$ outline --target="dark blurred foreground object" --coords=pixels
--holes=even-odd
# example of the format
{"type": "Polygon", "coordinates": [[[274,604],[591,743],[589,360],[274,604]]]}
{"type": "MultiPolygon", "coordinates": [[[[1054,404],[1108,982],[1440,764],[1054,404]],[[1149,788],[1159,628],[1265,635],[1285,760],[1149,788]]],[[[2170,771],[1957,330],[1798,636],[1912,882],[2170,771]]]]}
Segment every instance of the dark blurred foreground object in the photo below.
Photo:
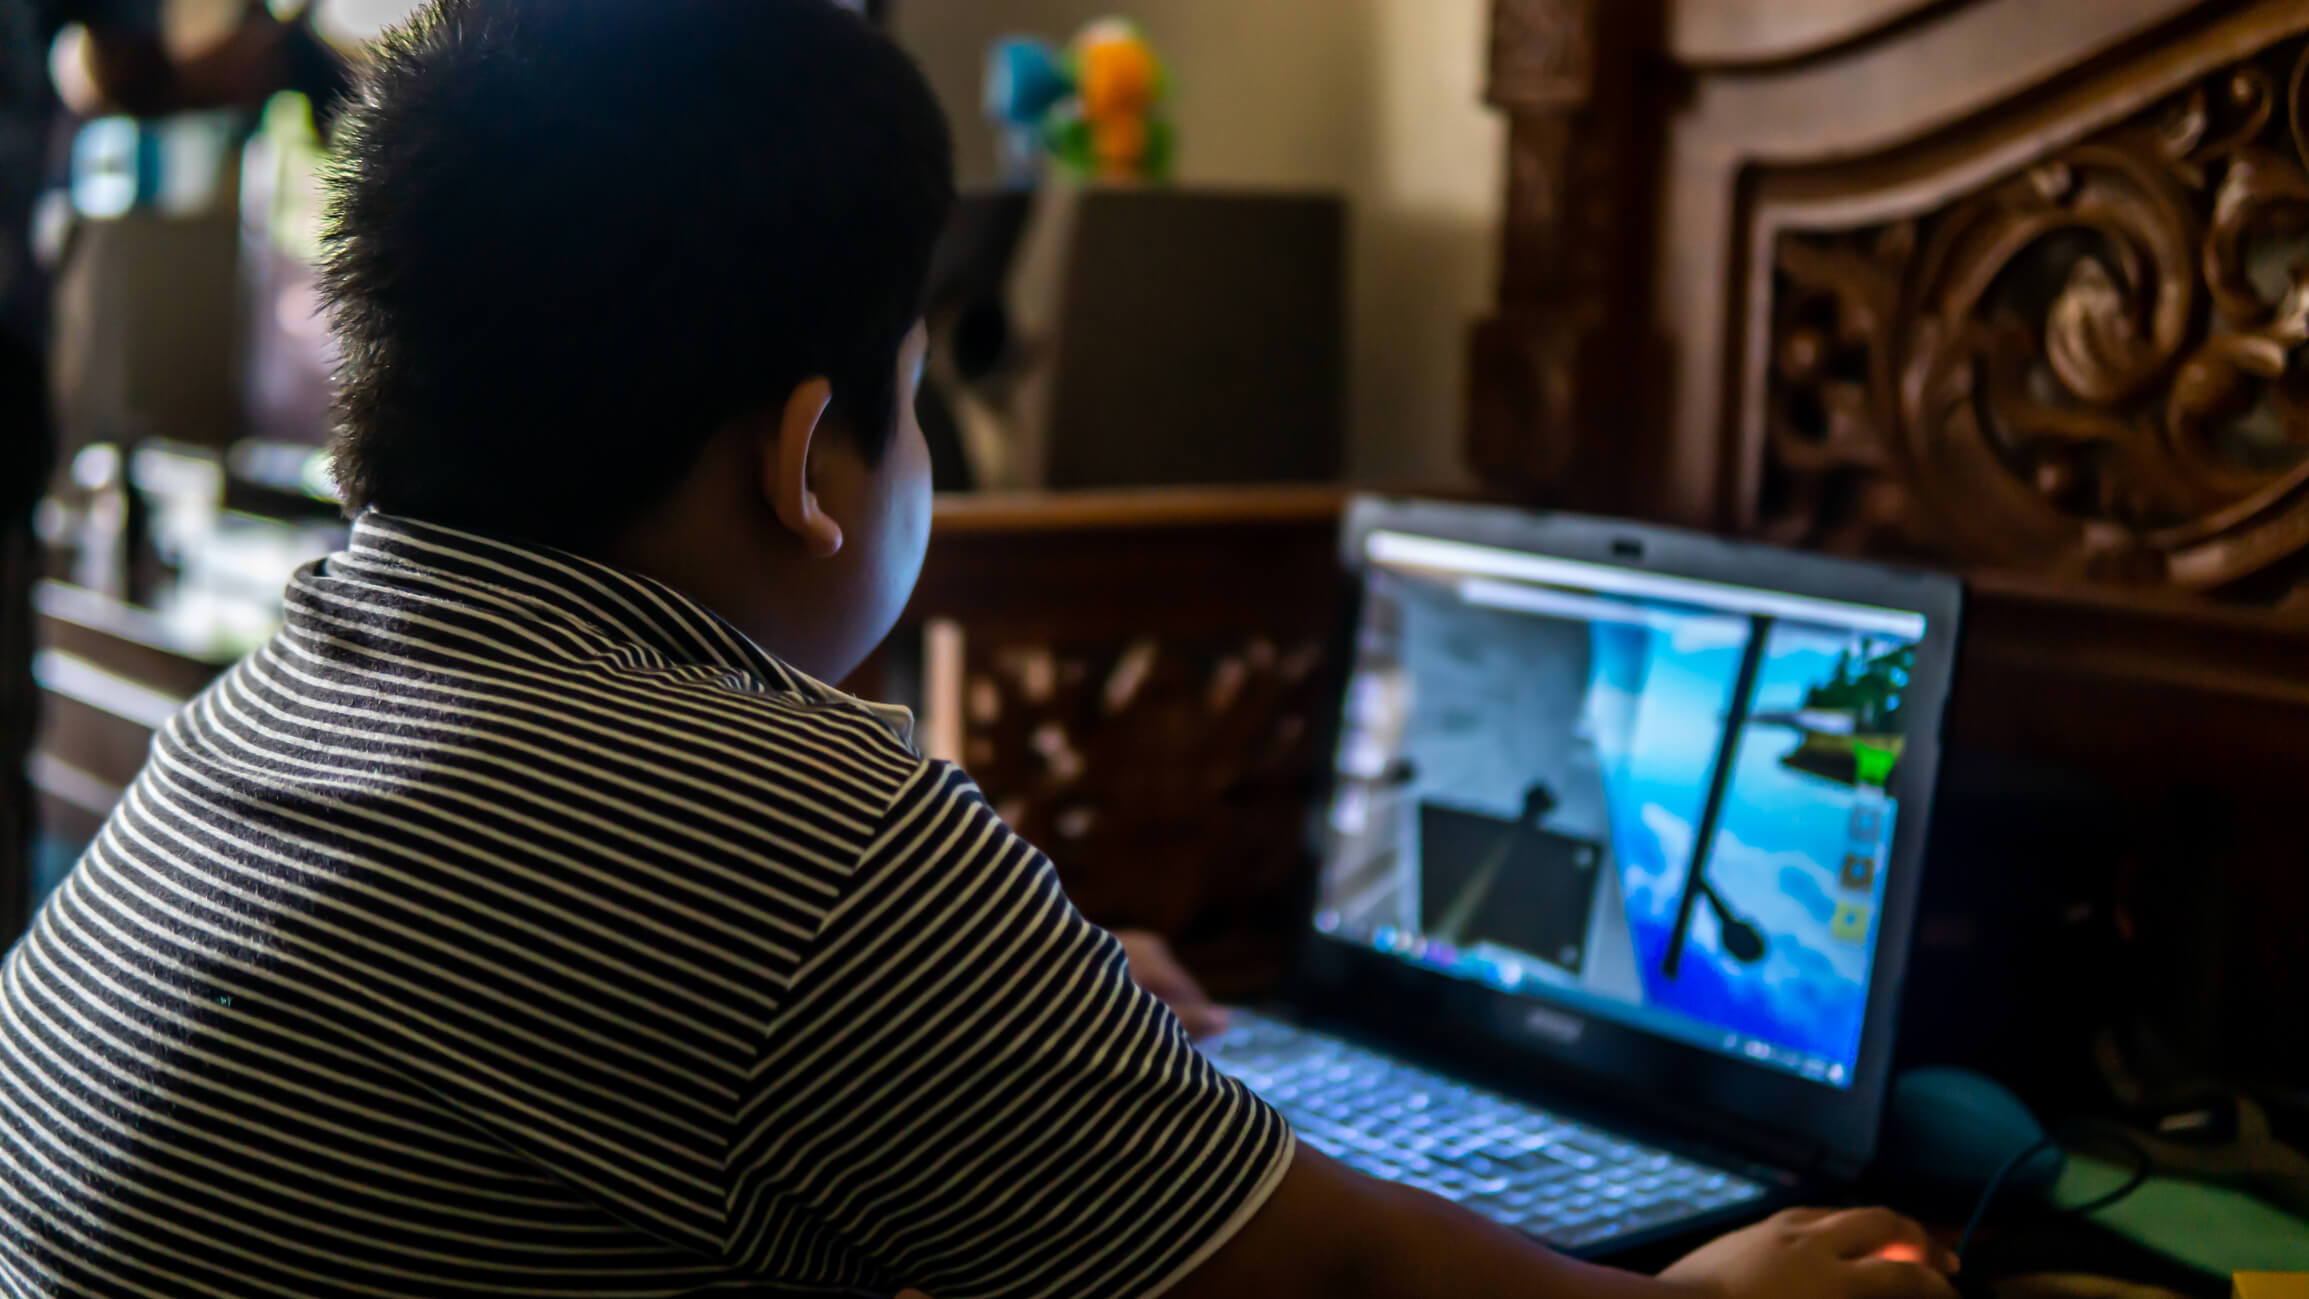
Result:
{"type": "Polygon", "coordinates": [[[173,58],[162,39],[156,4],[145,0],[0,0],[0,421],[0,640],[0,940],[12,941],[23,925],[34,814],[24,772],[37,727],[37,693],[32,678],[31,586],[41,566],[30,520],[55,455],[46,378],[47,284],[33,269],[30,213],[45,174],[41,162],[56,101],[47,80],[47,54],[59,31],[73,22],[85,27],[84,63],[95,92],[112,108],[148,116],[205,108],[255,104],[286,85],[302,83],[333,104],[350,84],[345,66],[300,22],[283,24],[258,0],[247,4],[238,26],[213,47],[189,58],[173,58]]]}

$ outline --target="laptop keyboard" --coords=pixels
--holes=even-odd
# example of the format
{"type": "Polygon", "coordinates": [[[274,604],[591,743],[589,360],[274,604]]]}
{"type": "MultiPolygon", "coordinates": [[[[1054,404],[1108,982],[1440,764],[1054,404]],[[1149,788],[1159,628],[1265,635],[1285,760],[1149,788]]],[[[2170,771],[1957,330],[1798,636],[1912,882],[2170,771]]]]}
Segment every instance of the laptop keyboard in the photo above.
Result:
{"type": "Polygon", "coordinates": [[[1595,1245],[1635,1232],[1760,1199],[1766,1188],[1754,1182],[1650,1148],[1347,1043],[1262,1017],[1238,1013],[1235,1028],[1203,1046],[1218,1069],[1242,1081],[1289,1119],[1303,1143],[1361,1172],[1424,1189],[1564,1248],[1595,1245]]]}

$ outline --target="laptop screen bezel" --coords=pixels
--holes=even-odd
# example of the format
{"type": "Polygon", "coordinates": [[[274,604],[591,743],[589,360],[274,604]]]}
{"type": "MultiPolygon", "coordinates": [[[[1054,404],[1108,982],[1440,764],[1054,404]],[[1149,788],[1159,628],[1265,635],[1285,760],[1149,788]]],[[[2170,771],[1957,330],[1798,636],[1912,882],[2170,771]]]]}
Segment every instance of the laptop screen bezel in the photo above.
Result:
{"type": "Polygon", "coordinates": [[[1334,662],[1336,688],[1323,737],[1308,840],[1317,871],[1324,865],[1327,817],[1337,773],[1337,731],[1354,662],[1373,533],[1388,532],[1924,615],[1927,627],[1909,689],[1910,706],[1932,723],[1912,729],[1894,793],[1899,802],[1862,1035],[1849,1086],[1842,1088],[1676,1041],[1565,1005],[1451,977],[1313,931],[1313,880],[1291,979],[1291,1000],[1312,1010],[1456,1055],[1494,1075],[1510,1073],[1540,1086],[1571,1084],[1681,1124],[1704,1123],[1718,1142],[1784,1161],[1800,1150],[1822,1164],[1857,1169],[1872,1159],[1886,1095],[1920,892],[1921,870],[1961,629],[1963,588],[1952,578],[1618,521],[1480,505],[1358,497],[1349,506],[1342,527],[1343,590],[1334,662]]]}

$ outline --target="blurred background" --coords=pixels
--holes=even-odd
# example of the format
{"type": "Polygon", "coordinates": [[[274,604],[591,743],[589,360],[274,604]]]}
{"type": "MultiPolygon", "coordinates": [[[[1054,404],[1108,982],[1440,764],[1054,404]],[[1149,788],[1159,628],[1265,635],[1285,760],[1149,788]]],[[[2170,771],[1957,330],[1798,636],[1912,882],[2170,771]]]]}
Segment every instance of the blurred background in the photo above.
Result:
{"type": "MultiPolygon", "coordinates": [[[[1506,127],[1485,102],[1486,0],[1145,0],[1119,25],[1096,0],[885,0],[859,4],[923,64],[953,120],[963,201],[933,284],[933,356],[922,402],[943,492],[1013,500],[1020,492],[1299,485],[1326,511],[1341,482],[1465,486],[1466,334],[1495,288],[1506,127]],[[1119,49],[1123,114],[1161,133],[1161,156],[1071,160],[1043,128],[1104,92],[1091,85],[1119,49]],[[1023,51],[1068,84],[1033,104],[1005,103],[1004,60],[1023,51]]],[[[232,107],[124,115],[106,104],[104,43],[75,23],[57,33],[43,62],[60,102],[30,236],[49,291],[46,340],[56,466],[36,513],[50,741],[32,760],[48,823],[33,872],[36,896],[68,866],[105,809],[121,765],[86,753],[84,706],[119,653],[182,666],[185,692],[271,632],[286,576],[344,538],[326,459],[333,350],[314,290],[334,93],[379,35],[419,8],[410,0],[157,0],[164,52],[181,67],[212,60],[275,21],[299,43],[274,85],[232,107]],[[76,650],[75,627],[108,639],[76,650]]],[[[158,721],[171,689],[140,709],[135,691],[110,690],[111,713],[158,721]]]]}
{"type": "MultiPolygon", "coordinates": [[[[998,124],[986,111],[988,49],[1013,32],[1064,39],[1106,12],[1095,0],[896,0],[876,13],[925,66],[955,122],[966,213],[1001,232],[950,257],[947,358],[928,422],[949,438],[941,486],[1021,488],[1251,480],[1459,483],[1467,323],[1482,312],[1494,282],[1504,129],[1483,103],[1484,0],[1268,0],[1252,6],[1149,0],[1131,15],[1165,63],[1165,110],[1178,144],[1166,196],[1142,195],[1063,222],[1042,209],[1080,197],[1036,198],[1002,167],[998,124]],[[1244,373],[1208,446],[1112,464],[1094,447],[1161,443],[1076,428],[1130,406],[1128,367],[1152,390],[1196,348],[1244,373]],[[1265,316],[1231,340],[1203,339],[1217,303],[1266,270],[1265,316]],[[1288,444],[1257,463],[1225,463],[1222,442],[1289,424],[1288,444]],[[1056,391],[1017,395],[1030,370],[1056,391]]],[[[333,541],[324,463],[330,348],[311,293],[319,214],[313,178],[327,151],[307,94],[286,91],[262,106],[136,120],[102,115],[86,66],[86,32],[75,25],[56,38],[48,66],[74,118],[60,130],[38,228],[55,287],[51,358],[62,472],[40,521],[53,572],[87,588],[159,605],[194,633],[244,644],[267,624],[260,593],[333,541]]],[[[319,0],[273,6],[349,58],[417,6],[404,0],[319,0]]],[[[193,58],[233,36],[245,0],[164,0],[164,39],[178,58],[193,58]]],[[[1173,429],[1208,412],[1149,411],[1173,429]]]]}

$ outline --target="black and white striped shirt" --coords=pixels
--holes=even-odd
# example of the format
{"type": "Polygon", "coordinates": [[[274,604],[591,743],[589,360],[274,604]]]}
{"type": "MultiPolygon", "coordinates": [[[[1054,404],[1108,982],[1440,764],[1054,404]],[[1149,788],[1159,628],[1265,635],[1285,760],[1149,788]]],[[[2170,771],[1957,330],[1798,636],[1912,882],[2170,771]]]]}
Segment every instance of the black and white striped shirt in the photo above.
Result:
{"type": "Polygon", "coordinates": [[[273,1296],[817,1294],[919,1286],[941,1299],[1019,1295],[1127,1296],[1157,1293],[1221,1245],[1279,1182],[1293,1146],[1281,1120],[1197,1056],[1165,1009],[1132,986],[1119,946],[1069,907],[1046,860],[999,821],[964,775],[911,749],[900,712],[864,705],[783,667],[707,611],[663,586],[568,556],[369,513],[350,547],[295,579],[285,630],[170,723],[121,809],[6,963],[0,1013],[0,1295],[273,1296]]]}

